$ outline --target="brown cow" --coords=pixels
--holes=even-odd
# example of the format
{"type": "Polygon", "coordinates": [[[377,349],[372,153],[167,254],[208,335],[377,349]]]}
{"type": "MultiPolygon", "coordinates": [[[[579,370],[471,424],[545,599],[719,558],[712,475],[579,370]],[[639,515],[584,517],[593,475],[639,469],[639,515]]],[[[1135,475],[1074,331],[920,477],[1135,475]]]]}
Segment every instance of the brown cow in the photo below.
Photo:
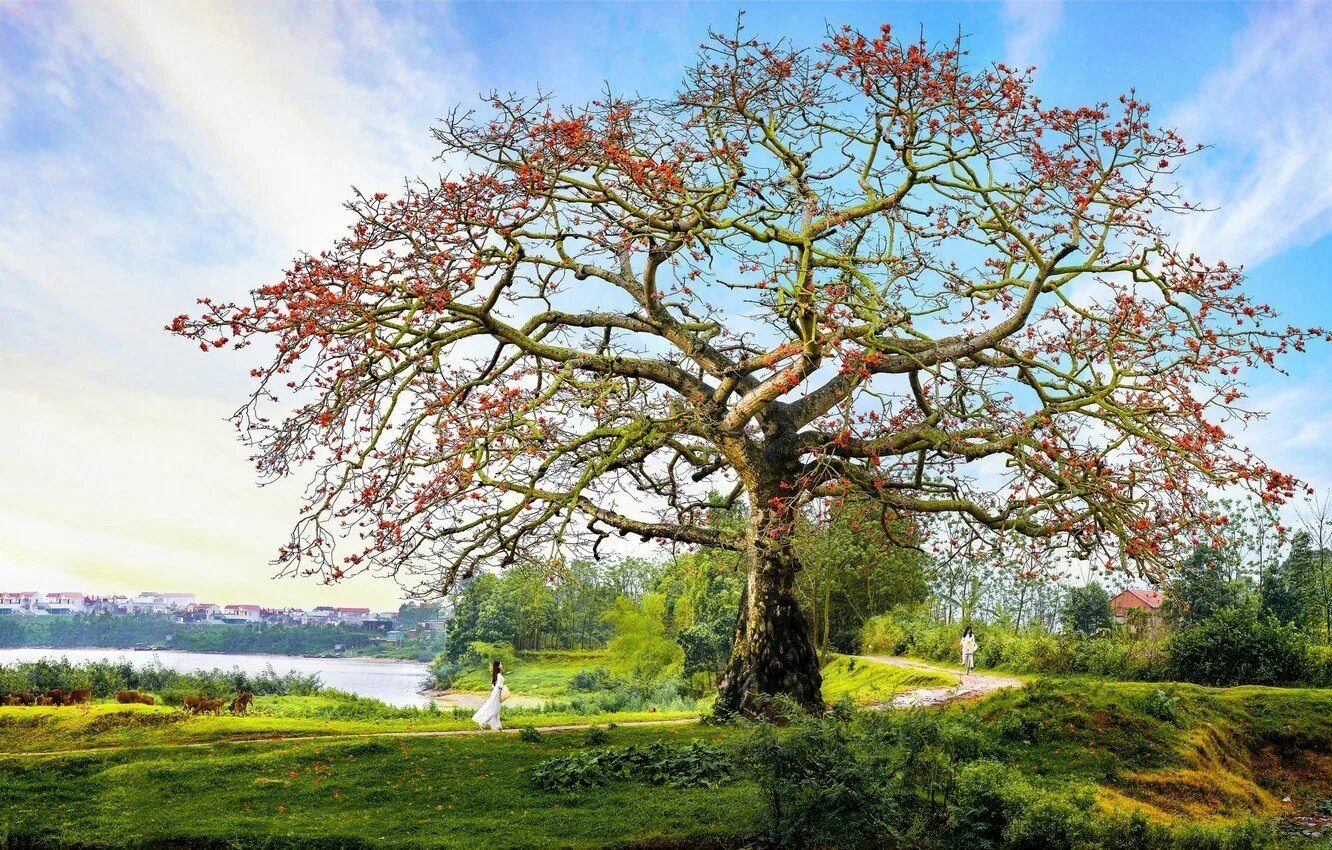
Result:
{"type": "Polygon", "coordinates": [[[92,692],[90,688],[76,688],[70,692],[67,704],[90,704],[92,701],[92,692]]]}
{"type": "Polygon", "coordinates": [[[53,699],[49,696],[45,695],[36,697],[36,705],[41,706],[50,706],[54,705],[53,699]]]}
{"type": "Polygon", "coordinates": [[[204,699],[199,701],[194,710],[196,714],[210,713],[219,716],[226,703],[225,698],[218,698],[216,699],[204,699]]]}
{"type": "Polygon", "coordinates": [[[63,689],[52,689],[47,692],[46,696],[51,699],[53,705],[61,706],[68,704],[68,695],[63,689]]]}
{"type": "Polygon", "coordinates": [[[0,698],[0,705],[7,706],[17,706],[22,705],[22,701],[16,696],[7,694],[0,698]]]}
{"type": "Polygon", "coordinates": [[[137,691],[117,691],[115,697],[118,703],[123,704],[137,704],[154,705],[154,698],[150,695],[143,694],[137,691]]]}
{"type": "Polygon", "coordinates": [[[36,705],[36,697],[30,693],[26,692],[21,692],[11,695],[18,700],[18,704],[27,706],[36,705]]]}
{"type": "Polygon", "coordinates": [[[190,711],[197,713],[196,708],[199,703],[206,699],[203,695],[187,695],[183,697],[183,708],[190,711]]]}
{"type": "Polygon", "coordinates": [[[245,714],[253,701],[255,695],[251,692],[245,691],[238,694],[236,698],[232,701],[230,708],[233,714],[245,714]]]}

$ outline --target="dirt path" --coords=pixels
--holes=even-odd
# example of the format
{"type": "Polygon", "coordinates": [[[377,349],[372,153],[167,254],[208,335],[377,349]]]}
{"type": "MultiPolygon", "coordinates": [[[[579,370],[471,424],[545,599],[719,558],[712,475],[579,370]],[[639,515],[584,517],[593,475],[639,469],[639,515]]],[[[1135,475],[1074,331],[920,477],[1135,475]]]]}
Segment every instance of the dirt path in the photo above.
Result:
{"type": "Polygon", "coordinates": [[[1024,683],[1020,679],[999,675],[978,673],[960,674],[948,669],[921,662],[896,657],[878,656],[856,656],[862,659],[894,666],[937,673],[952,677],[957,680],[957,684],[951,687],[924,688],[905,692],[897,695],[879,708],[902,708],[935,706],[954,701],[982,697],[1006,688],[1022,687],[1024,683]]]}

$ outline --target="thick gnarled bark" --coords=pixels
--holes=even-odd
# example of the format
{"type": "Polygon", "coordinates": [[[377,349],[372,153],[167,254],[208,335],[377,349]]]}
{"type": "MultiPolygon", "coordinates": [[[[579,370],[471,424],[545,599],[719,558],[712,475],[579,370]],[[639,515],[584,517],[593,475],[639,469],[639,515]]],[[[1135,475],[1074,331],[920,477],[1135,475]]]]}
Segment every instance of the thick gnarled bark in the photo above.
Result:
{"type": "Polygon", "coordinates": [[[789,697],[808,711],[823,710],[820,666],[810,626],[795,597],[794,582],[800,566],[790,547],[789,528],[782,513],[757,504],[751,517],[748,539],[749,569],[736,626],[731,656],[719,683],[719,694],[715,709],[719,715],[763,716],[771,713],[773,696],[789,697]]]}

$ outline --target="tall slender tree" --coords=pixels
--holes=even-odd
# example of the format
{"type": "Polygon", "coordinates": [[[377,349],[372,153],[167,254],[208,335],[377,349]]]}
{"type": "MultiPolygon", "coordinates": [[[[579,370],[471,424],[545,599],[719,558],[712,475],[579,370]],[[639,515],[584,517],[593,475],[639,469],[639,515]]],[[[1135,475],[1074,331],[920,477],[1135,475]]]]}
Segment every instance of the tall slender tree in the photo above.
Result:
{"type": "Polygon", "coordinates": [[[813,49],[714,35],[673,98],[606,96],[583,107],[557,106],[549,97],[491,96],[483,112],[455,111],[434,133],[445,154],[469,163],[470,172],[408,184],[400,196],[356,194],[351,232],[237,305],[203,301],[201,314],[177,317],[170,328],[208,350],[270,341],[276,353],[253,371],[259,386],[236,418],[264,477],[312,471],[308,503],[279,562],[333,581],[370,568],[440,591],[478,569],[552,558],[554,546],[594,549],[608,534],[741,551],[748,573],[730,660],[719,685],[719,711],[757,711],[773,693],[821,706],[819,667],[809,627],[794,594],[793,518],[812,502],[854,494],[880,503],[892,529],[945,513],[965,518],[969,535],[1028,540],[1004,545],[1036,559],[1047,548],[1071,548],[1108,566],[1151,572],[1218,522],[1202,496],[1217,485],[1242,484],[1270,502],[1288,498],[1296,484],[1227,436],[1225,421],[1245,417],[1239,371],[1303,345],[1313,332],[1272,326],[1273,312],[1240,292],[1241,270],[1177,250],[1164,228],[1170,214],[1188,212],[1169,176],[1190,150],[1173,131],[1158,129],[1133,93],[1112,105],[1054,108],[1033,95],[1028,74],[998,65],[968,69],[960,45],[897,40],[886,26],[877,34],[838,29],[813,49]],[[743,531],[708,523],[705,486],[749,505],[743,531]],[[995,473],[982,488],[970,473],[979,466],[995,473]]]}

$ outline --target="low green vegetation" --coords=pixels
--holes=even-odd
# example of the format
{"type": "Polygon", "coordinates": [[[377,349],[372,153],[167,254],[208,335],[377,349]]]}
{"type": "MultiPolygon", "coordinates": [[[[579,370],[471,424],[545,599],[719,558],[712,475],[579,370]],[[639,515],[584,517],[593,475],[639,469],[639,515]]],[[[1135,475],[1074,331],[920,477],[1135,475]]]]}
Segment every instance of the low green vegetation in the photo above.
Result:
{"type": "MultiPolygon", "coordinates": [[[[823,719],[790,713],[785,724],[602,725],[594,729],[514,735],[421,736],[454,723],[448,714],[341,720],[315,718],[326,696],[261,697],[252,717],[189,717],[172,707],[99,705],[77,708],[0,710],[0,836],[86,846],[277,846],[522,847],[723,846],[961,848],[1018,848],[1221,850],[1299,845],[1289,826],[1332,794],[1332,691],[1117,683],[1076,678],[1040,680],[982,701],[930,711],[859,711],[845,704],[823,719]]],[[[888,672],[856,659],[838,659],[831,679],[853,684],[859,671],[888,672]]]]}
{"type": "Polygon", "coordinates": [[[948,687],[957,684],[957,677],[933,671],[897,666],[850,656],[835,656],[823,669],[823,693],[825,700],[832,704],[846,699],[858,705],[875,705],[888,702],[895,696],[904,692],[918,689],[948,687]]]}
{"type": "MultiPolygon", "coordinates": [[[[647,795],[631,783],[603,789],[594,796],[569,797],[537,791],[528,778],[543,761],[583,749],[582,734],[545,734],[537,744],[506,736],[388,738],[244,744],[202,749],[149,747],[75,756],[0,757],[0,835],[12,841],[34,839],[64,846],[388,847],[601,847],[732,834],[754,810],[755,789],[747,784],[701,790],[664,786],[647,795]]],[[[638,729],[621,727],[610,732],[615,745],[718,740],[723,731],[691,726],[638,729]]]]}

